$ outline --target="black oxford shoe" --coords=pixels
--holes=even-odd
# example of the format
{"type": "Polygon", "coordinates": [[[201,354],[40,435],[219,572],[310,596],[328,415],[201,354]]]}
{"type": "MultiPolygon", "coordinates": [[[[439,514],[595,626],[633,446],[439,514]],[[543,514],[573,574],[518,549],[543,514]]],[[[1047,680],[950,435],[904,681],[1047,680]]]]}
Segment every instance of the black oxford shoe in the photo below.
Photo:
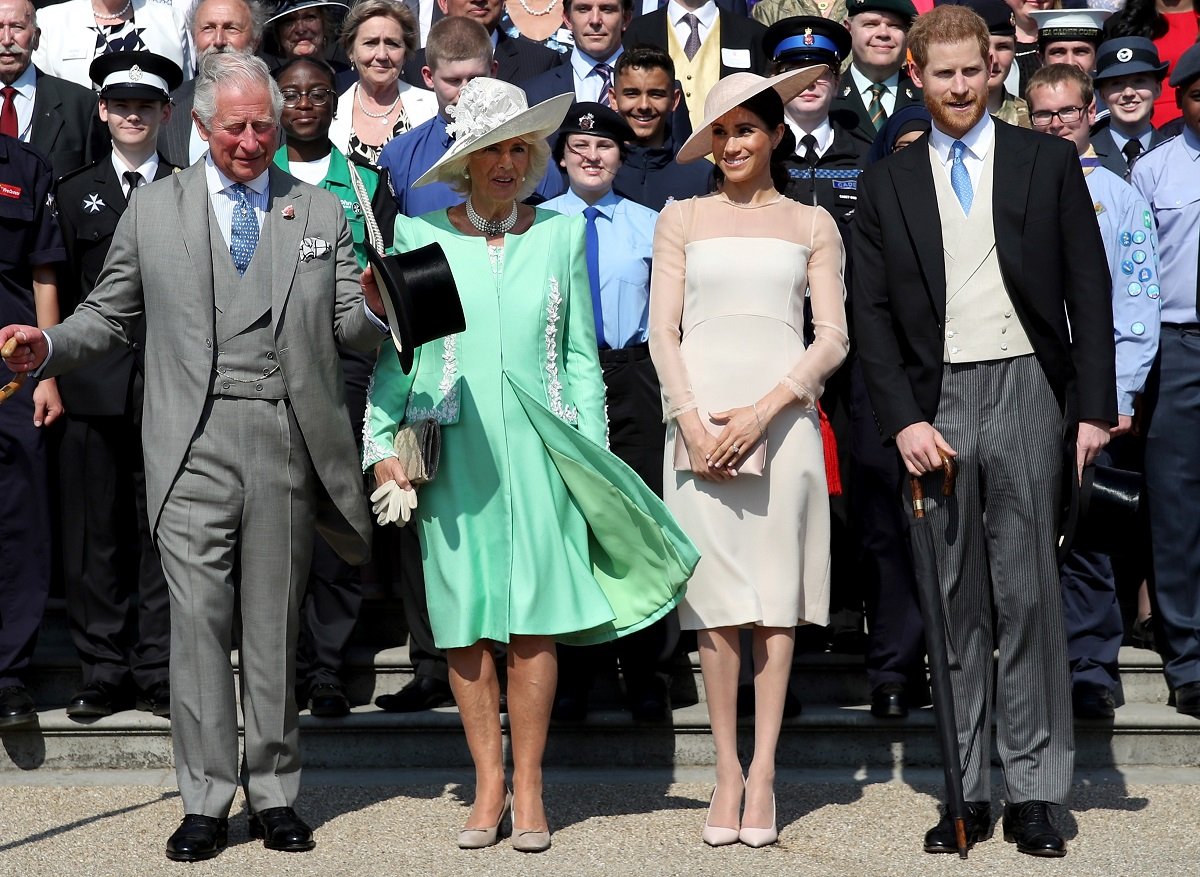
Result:
{"type": "Polygon", "coordinates": [[[1040,801],[1016,803],[1005,804],[1003,818],[1003,832],[1005,841],[1015,843],[1019,852],[1042,857],[1061,857],[1066,855],[1066,845],[1061,835],[1051,821],[1049,803],[1040,801]]]}
{"type": "Polygon", "coordinates": [[[872,716],[882,719],[888,719],[905,718],[909,712],[904,685],[900,683],[883,683],[872,690],[870,711],[872,716]]]}
{"type": "Polygon", "coordinates": [[[66,716],[73,718],[92,718],[108,716],[119,710],[124,706],[121,702],[121,686],[112,683],[101,681],[92,681],[76,693],[66,708],[66,716]]]}
{"type": "MultiPolygon", "coordinates": [[[[966,802],[966,810],[964,824],[968,850],[977,843],[988,839],[991,835],[990,803],[986,802],[966,802]]],[[[957,841],[953,817],[947,811],[938,823],[926,833],[924,841],[924,851],[928,853],[958,853],[957,841]]]]}
{"type": "Polygon", "coordinates": [[[1172,691],[1175,707],[1178,713],[1200,718],[1200,681],[1183,684],[1172,691]]]}
{"type": "Polygon", "coordinates": [[[311,715],[324,718],[342,718],[350,713],[350,704],[347,696],[342,686],[336,683],[319,683],[311,687],[307,704],[311,715]]]}
{"type": "Polygon", "coordinates": [[[1116,704],[1112,692],[1106,687],[1097,683],[1077,683],[1072,690],[1072,702],[1074,717],[1082,719],[1110,719],[1115,717],[1116,704]]]}
{"type": "Polygon", "coordinates": [[[426,710],[453,704],[453,696],[448,682],[425,676],[416,676],[396,694],[382,695],[374,700],[377,707],[388,712],[410,712],[426,710]]]}
{"type": "Polygon", "coordinates": [[[0,688],[0,728],[6,729],[19,727],[36,723],[37,717],[34,701],[24,686],[10,686],[0,688]]]}
{"type": "Polygon", "coordinates": [[[164,680],[149,687],[139,692],[137,696],[135,705],[137,710],[151,713],[157,717],[169,718],[171,709],[170,698],[170,685],[168,681],[164,680]]]}
{"type": "Polygon", "coordinates": [[[249,834],[252,839],[262,839],[264,847],[271,850],[290,852],[302,852],[311,850],[316,846],[312,829],[299,818],[292,807],[276,807],[249,814],[249,834]]]}
{"type": "Polygon", "coordinates": [[[189,814],[184,816],[180,825],[167,841],[166,848],[166,857],[174,861],[192,862],[210,859],[219,854],[227,845],[228,819],[194,814],[189,814]]]}

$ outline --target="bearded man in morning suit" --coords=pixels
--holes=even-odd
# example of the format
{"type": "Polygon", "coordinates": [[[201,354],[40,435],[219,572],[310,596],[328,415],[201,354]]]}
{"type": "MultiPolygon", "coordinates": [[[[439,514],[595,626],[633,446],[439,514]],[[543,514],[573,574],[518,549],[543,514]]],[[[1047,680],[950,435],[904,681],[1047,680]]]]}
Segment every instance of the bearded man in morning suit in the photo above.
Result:
{"type": "Polygon", "coordinates": [[[346,560],[360,564],[368,555],[370,526],[335,343],[369,351],[385,338],[383,324],[368,313],[384,311],[369,274],[360,281],[341,202],[272,167],[282,98],[263,61],[243,53],[212,54],[202,59],[192,115],[210,149],[207,160],[136,191],[119,223],[97,287],[71,318],[50,334],[25,325],[0,329],[0,345],[15,335],[22,343],[8,362],[14,370],[61,374],[127,344],[142,317],[145,321],[144,444],[148,515],[170,590],[172,735],[184,821],[167,842],[167,857],[188,862],[213,857],[226,845],[228,814],[239,780],[237,711],[229,656],[235,607],[243,621],[240,649],[245,725],[244,777],[252,835],[270,849],[301,851],[313,848],[312,830],[293,811],[300,778],[298,717],[293,692],[298,608],[309,569],[314,525],[346,560]]]}
{"type": "MultiPolygon", "coordinates": [[[[999,649],[996,701],[997,744],[1004,773],[1004,836],[1029,855],[1062,856],[1066,847],[1050,816],[1050,805],[1064,804],[1071,785],[1074,749],[1068,664],[1055,548],[1062,476],[1076,477],[1106,443],[1116,419],[1114,348],[1109,278],[1099,229],[1075,150],[1068,144],[991,119],[986,112],[990,36],[984,20],[965,6],[940,6],[918,18],[909,34],[913,73],[935,122],[932,134],[862,173],[855,221],[853,297],[860,358],[880,432],[894,442],[910,475],[925,477],[926,506],[939,567],[970,844],[990,836],[990,764],[993,649],[999,649]],[[955,497],[939,495],[941,455],[956,457],[960,472],[955,497]],[[1075,452],[1063,462],[1064,439],[1075,439],[1075,452]]],[[[955,852],[954,823],[945,817],[924,838],[927,852],[955,852]]]]}

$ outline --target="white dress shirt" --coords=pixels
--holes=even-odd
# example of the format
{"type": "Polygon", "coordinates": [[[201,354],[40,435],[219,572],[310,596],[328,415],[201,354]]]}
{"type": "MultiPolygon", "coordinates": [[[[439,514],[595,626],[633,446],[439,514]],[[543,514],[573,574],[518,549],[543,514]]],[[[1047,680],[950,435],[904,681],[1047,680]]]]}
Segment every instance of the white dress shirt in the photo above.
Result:
{"type": "Polygon", "coordinates": [[[691,11],[699,21],[698,31],[702,47],[719,16],[719,11],[714,0],[710,0],[694,12],[684,7],[674,0],[670,0],[666,8],[669,21],[681,46],[685,46],[692,30],[684,18],[691,11]]]}
{"type": "Polygon", "coordinates": [[[24,71],[11,85],[17,90],[14,97],[17,120],[18,139],[28,144],[31,135],[31,131],[36,85],[35,73],[33,64],[29,64],[24,71]]]}
{"type": "Polygon", "coordinates": [[[135,168],[130,168],[117,154],[115,150],[110,155],[111,162],[121,186],[123,195],[129,200],[129,184],[123,175],[130,170],[138,172],[141,176],[138,187],[142,187],[153,181],[158,171],[159,159],[157,153],[152,153],[147,160],[135,168]]]}
{"type": "Polygon", "coordinates": [[[801,141],[805,135],[810,134],[816,139],[817,156],[823,156],[832,144],[834,136],[833,130],[827,116],[813,131],[807,131],[798,123],[785,113],[785,122],[791,130],[797,142],[796,155],[803,156],[801,141]]]}
{"type": "Polygon", "coordinates": [[[991,115],[985,112],[979,122],[961,137],[953,137],[941,131],[935,124],[931,131],[929,143],[948,179],[951,179],[952,153],[952,145],[957,140],[961,140],[967,149],[963,154],[963,162],[970,176],[973,190],[978,191],[983,170],[984,161],[994,142],[995,126],[991,115]]]}
{"type": "MultiPolygon", "coordinates": [[[[206,176],[210,199],[223,239],[228,246],[231,242],[233,213],[239,198],[232,188],[236,183],[216,167],[210,154],[205,161],[206,176]]],[[[265,170],[262,174],[244,185],[250,190],[246,196],[253,210],[261,232],[269,205],[269,170],[265,170]]]]}

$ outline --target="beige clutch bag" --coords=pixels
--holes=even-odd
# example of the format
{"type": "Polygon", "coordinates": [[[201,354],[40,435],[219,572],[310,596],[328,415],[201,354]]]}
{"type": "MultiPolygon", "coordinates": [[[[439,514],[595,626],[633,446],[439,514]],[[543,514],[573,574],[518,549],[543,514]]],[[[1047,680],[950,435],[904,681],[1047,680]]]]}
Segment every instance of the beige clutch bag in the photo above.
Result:
{"type": "MultiPolygon", "coordinates": [[[[737,474],[763,476],[766,464],[766,442],[765,437],[756,443],[752,449],[742,459],[736,468],[737,474]]],[[[673,468],[677,471],[691,471],[692,467],[686,444],[681,430],[677,429],[675,435],[673,468]]],[[[707,426],[714,436],[719,434],[707,426]]]]}
{"type": "Polygon", "coordinates": [[[414,485],[424,484],[433,480],[439,468],[441,444],[440,424],[431,418],[402,425],[397,432],[394,443],[394,451],[410,482],[414,485]]]}

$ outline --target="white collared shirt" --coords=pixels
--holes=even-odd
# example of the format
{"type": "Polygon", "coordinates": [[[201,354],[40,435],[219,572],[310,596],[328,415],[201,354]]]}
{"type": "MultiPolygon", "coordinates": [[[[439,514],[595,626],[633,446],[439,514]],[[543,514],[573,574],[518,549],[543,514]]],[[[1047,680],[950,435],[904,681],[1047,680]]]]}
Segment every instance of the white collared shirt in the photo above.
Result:
{"type": "Polygon", "coordinates": [[[696,16],[699,22],[698,31],[702,47],[719,16],[719,10],[714,0],[710,0],[694,12],[684,7],[674,0],[670,0],[666,8],[669,21],[681,46],[685,46],[692,30],[683,17],[690,12],[696,16]]]}
{"type": "Polygon", "coordinates": [[[785,113],[785,122],[791,130],[797,142],[796,152],[797,156],[803,156],[803,148],[801,141],[805,135],[810,134],[815,138],[818,157],[823,156],[833,143],[834,133],[827,115],[813,131],[807,131],[798,123],[785,113]]]}
{"type": "Polygon", "coordinates": [[[614,74],[616,61],[624,51],[621,45],[610,56],[602,61],[593,58],[576,47],[570,54],[575,97],[578,102],[598,102],[608,106],[607,88],[601,93],[603,78],[594,68],[602,62],[610,67],[609,81],[611,85],[614,74]]]}
{"type": "MultiPolygon", "coordinates": [[[[879,84],[885,86],[885,92],[881,95],[880,100],[886,114],[890,116],[894,111],[899,82],[899,74],[897,71],[879,84]]],[[[869,107],[872,99],[870,88],[876,84],[869,79],[852,64],[849,69],[854,85],[860,96],[864,106],[869,107]]]]}
{"type": "Polygon", "coordinates": [[[121,186],[123,194],[128,201],[129,195],[128,183],[124,176],[125,173],[131,170],[138,172],[142,177],[137,187],[143,187],[153,181],[157,173],[159,165],[159,156],[154,152],[147,160],[135,168],[128,167],[114,149],[110,157],[113,167],[121,186]]]}
{"type": "MultiPolygon", "coordinates": [[[[211,203],[223,238],[228,246],[231,242],[233,214],[238,198],[232,188],[236,183],[217,169],[210,154],[205,161],[206,180],[211,203]]],[[[251,190],[247,197],[254,211],[261,232],[269,205],[269,169],[245,185],[251,190]]]]}
{"type": "Polygon", "coordinates": [[[32,62],[25,70],[11,85],[17,90],[14,98],[17,120],[18,139],[27,144],[30,140],[33,115],[33,110],[36,88],[36,77],[32,62]]]}
{"type": "Polygon", "coordinates": [[[940,165],[950,180],[952,162],[952,145],[957,140],[961,140],[966,148],[962,158],[970,176],[973,190],[978,191],[987,154],[994,144],[995,125],[991,115],[985,112],[979,122],[960,138],[953,137],[941,131],[935,123],[931,131],[929,142],[930,148],[935,154],[940,165]]]}

